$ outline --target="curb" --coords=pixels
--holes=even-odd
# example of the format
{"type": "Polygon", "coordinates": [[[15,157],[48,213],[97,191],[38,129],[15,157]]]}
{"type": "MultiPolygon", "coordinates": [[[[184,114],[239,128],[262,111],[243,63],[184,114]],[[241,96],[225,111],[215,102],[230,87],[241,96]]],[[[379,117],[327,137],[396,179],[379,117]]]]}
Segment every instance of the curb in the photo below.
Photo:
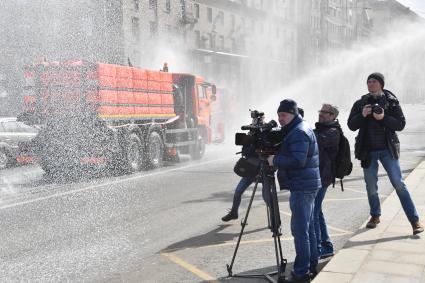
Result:
{"type": "MultiPolygon", "coordinates": [[[[368,220],[361,225],[354,236],[349,239],[342,249],[338,251],[336,255],[330,260],[313,281],[314,283],[347,282],[351,282],[355,275],[360,269],[365,261],[369,256],[376,245],[388,229],[395,218],[401,212],[405,218],[399,199],[394,189],[393,191],[385,200],[381,205],[382,209],[385,213],[380,217],[381,223],[374,229],[368,229],[364,228],[368,220]]],[[[407,186],[417,207],[425,204],[425,198],[418,196],[419,200],[415,198],[416,193],[421,184],[425,184],[425,161],[423,160],[418,165],[409,175],[405,180],[407,186]],[[423,202],[418,202],[418,200],[423,202]]],[[[369,283],[374,281],[371,277],[369,283]]]]}

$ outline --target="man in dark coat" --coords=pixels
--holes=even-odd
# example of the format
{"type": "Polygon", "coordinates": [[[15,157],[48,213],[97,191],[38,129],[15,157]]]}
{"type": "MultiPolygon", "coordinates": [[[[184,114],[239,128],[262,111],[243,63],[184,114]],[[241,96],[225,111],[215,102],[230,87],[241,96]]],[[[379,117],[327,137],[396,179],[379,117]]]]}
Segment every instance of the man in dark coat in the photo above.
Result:
{"type": "Polygon", "coordinates": [[[348,127],[353,131],[359,130],[355,146],[355,157],[361,161],[361,165],[363,169],[370,208],[370,213],[371,217],[366,226],[368,228],[375,228],[380,222],[381,211],[377,185],[378,179],[378,162],[379,160],[385,169],[392,184],[395,189],[407,217],[413,228],[413,234],[417,234],[425,231],[419,221],[419,217],[411,197],[402,177],[399,161],[400,145],[396,132],[404,129],[406,121],[397,98],[393,93],[384,88],[385,81],[384,76],[380,73],[372,73],[367,79],[368,94],[364,95],[358,100],[354,104],[351,110],[348,121],[348,127]]]}
{"type": "Polygon", "coordinates": [[[322,210],[322,204],[328,187],[335,182],[334,170],[335,165],[335,161],[339,148],[341,128],[337,119],[339,112],[337,107],[330,104],[323,104],[321,110],[319,110],[319,120],[315,125],[315,132],[319,149],[321,187],[316,195],[314,211],[314,223],[319,255],[322,259],[333,255],[334,253],[333,245],[328,234],[326,223],[322,210]]]}
{"type": "Polygon", "coordinates": [[[317,246],[314,229],[313,214],[315,197],[318,190],[321,186],[319,167],[319,157],[318,148],[315,135],[310,126],[303,120],[299,114],[296,102],[290,99],[286,99],[281,102],[277,112],[284,136],[283,141],[276,155],[268,157],[268,163],[278,169],[277,176],[281,189],[288,189],[290,193],[289,205],[292,213],[291,220],[291,230],[294,240],[296,255],[292,272],[292,280],[289,282],[310,282],[310,273],[315,275],[318,261],[317,246]]]}

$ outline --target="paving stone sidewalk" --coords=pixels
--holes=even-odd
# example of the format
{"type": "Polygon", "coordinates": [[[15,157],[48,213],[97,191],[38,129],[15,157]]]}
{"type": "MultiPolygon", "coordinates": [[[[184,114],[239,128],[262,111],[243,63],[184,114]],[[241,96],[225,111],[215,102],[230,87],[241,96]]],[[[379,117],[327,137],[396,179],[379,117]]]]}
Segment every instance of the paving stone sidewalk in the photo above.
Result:
{"type": "MultiPolygon", "coordinates": [[[[346,282],[355,283],[390,283],[394,282],[407,283],[425,282],[425,232],[417,235],[413,235],[411,226],[402,209],[395,190],[384,202],[381,207],[382,211],[381,222],[376,229],[365,229],[366,221],[356,233],[334,257],[327,264],[313,281],[315,283],[342,283],[346,282]]],[[[422,161],[405,180],[423,224],[425,223],[425,161],[422,161]]]]}

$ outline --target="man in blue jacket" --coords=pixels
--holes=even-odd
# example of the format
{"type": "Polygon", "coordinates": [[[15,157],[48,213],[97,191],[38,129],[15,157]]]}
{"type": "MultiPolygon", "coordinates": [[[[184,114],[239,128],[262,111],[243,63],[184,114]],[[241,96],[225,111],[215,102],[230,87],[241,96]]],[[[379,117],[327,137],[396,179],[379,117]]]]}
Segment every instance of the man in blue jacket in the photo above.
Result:
{"type": "Polygon", "coordinates": [[[289,202],[292,213],[291,220],[291,230],[294,240],[296,255],[292,272],[292,277],[290,282],[310,282],[310,276],[317,273],[318,254],[313,219],[314,203],[317,192],[321,186],[321,182],[319,168],[319,153],[316,138],[312,128],[303,120],[299,114],[296,102],[290,99],[286,99],[281,102],[277,111],[284,138],[276,156],[270,156],[267,162],[278,169],[277,176],[281,189],[287,189],[291,192],[289,202]]]}

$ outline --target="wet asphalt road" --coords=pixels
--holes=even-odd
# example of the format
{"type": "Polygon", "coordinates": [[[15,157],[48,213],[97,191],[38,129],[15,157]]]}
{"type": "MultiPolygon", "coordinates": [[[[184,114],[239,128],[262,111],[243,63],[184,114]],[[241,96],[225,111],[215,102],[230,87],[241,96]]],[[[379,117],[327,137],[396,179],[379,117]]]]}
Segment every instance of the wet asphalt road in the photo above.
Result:
{"type": "MultiPolygon", "coordinates": [[[[119,177],[86,178],[78,182],[70,182],[48,179],[37,165],[33,165],[8,169],[0,172],[0,276],[2,282],[198,282],[209,279],[225,280],[227,273],[225,264],[230,262],[236,238],[240,229],[239,221],[223,224],[220,219],[230,206],[234,188],[239,179],[231,172],[237,157],[233,153],[239,149],[231,145],[213,145],[208,147],[206,157],[196,162],[185,159],[180,164],[172,164],[160,169],[119,177]]],[[[324,208],[335,248],[339,249],[368,217],[368,206],[360,169],[356,161],[355,171],[345,182],[345,193],[338,188],[329,188],[324,208]]],[[[258,193],[249,217],[249,221],[233,272],[273,270],[274,262],[274,251],[266,219],[264,204],[258,193]]],[[[401,135],[402,151],[401,165],[406,176],[425,155],[425,130],[422,124],[425,119],[415,118],[401,135]]],[[[282,224],[282,245],[285,257],[292,263],[294,256],[294,251],[289,229],[288,192],[282,191],[279,195],[282,224]]],[[[381,198],[385,198],[392,190],[387,178],[383,177],[380,181],[381,198]]],[[[246,209],[250,192],[244,196],[240,211],[241,215],[246,209]]],[[[405,114],[415,113],[425,107],[418,106],[405,114]]],[[[236,279],[226,279],[232,282],[243,282],[236,279]]]]}

